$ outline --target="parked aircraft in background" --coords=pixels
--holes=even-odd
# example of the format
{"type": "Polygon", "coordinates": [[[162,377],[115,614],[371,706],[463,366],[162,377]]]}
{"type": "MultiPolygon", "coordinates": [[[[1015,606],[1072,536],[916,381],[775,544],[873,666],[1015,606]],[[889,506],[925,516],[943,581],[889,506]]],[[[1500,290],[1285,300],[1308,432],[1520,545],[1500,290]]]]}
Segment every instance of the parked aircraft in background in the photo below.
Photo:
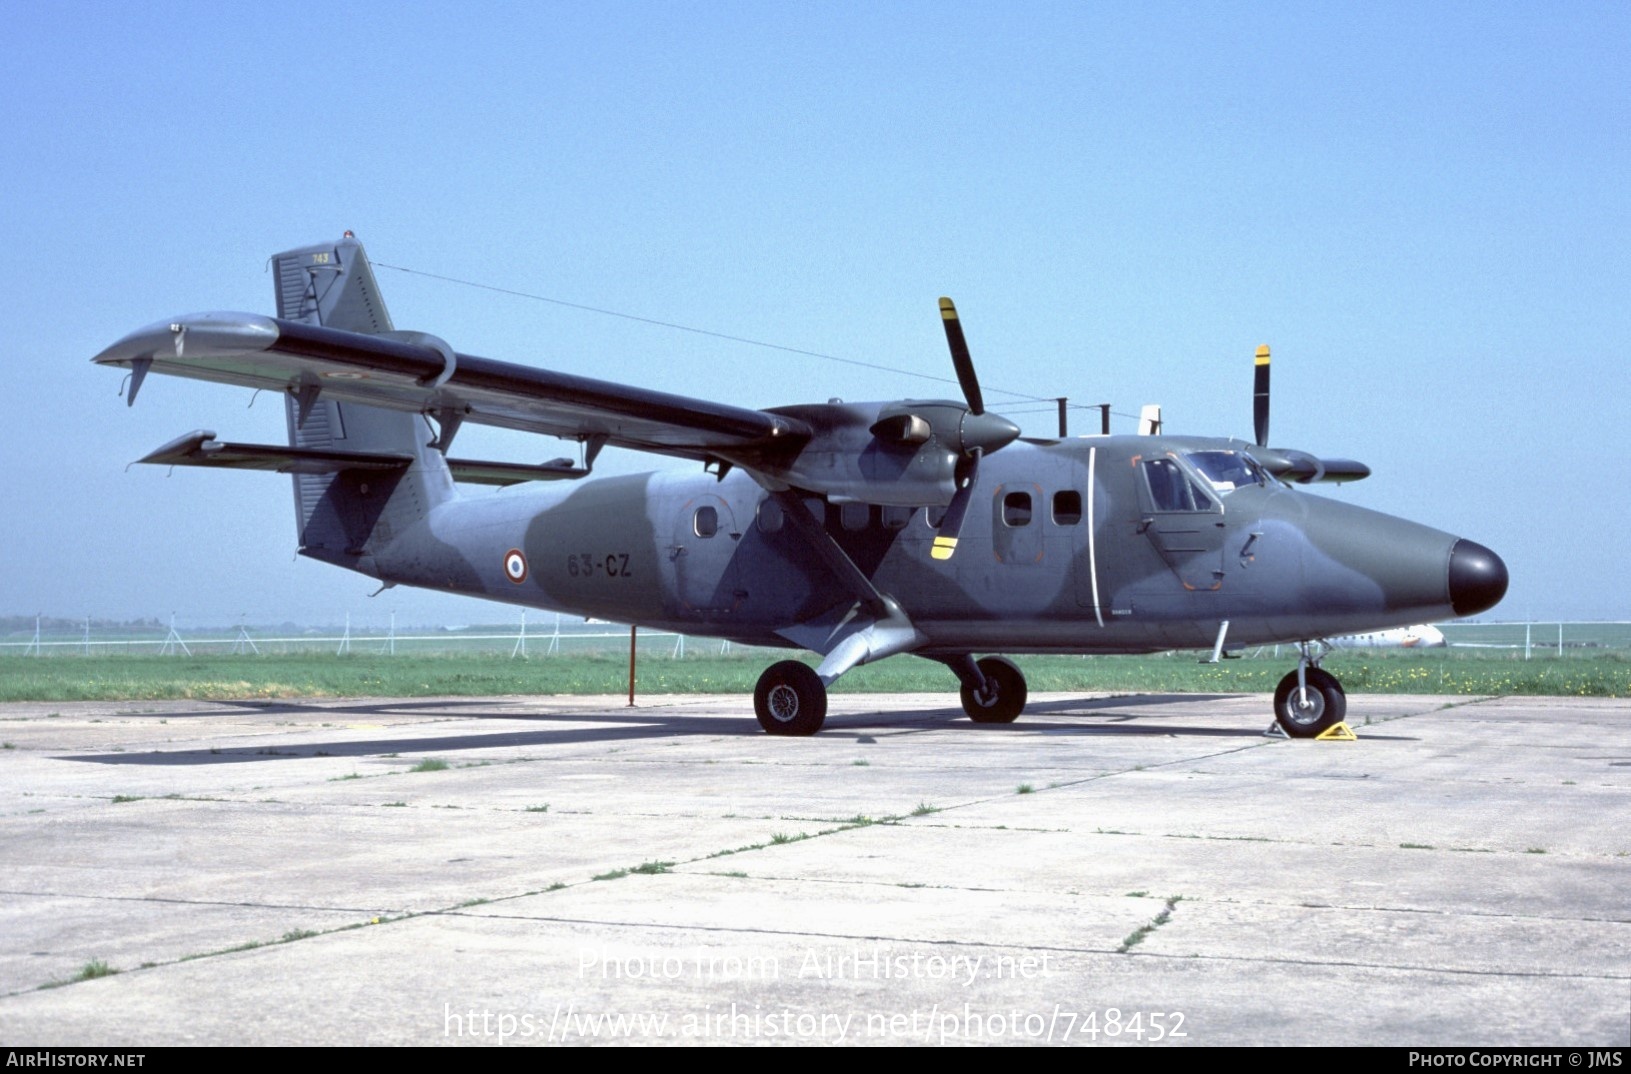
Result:
{"type": "Polygon", "coordinates": [[[1341,636],[1324,639],[1327,645],[1336,649],[1397,648],[1407,649],[1447,647],[1448,643],[1442,631],[1435,626],[1428,624],[1420,624],[1412,626],[1341,636]]]}

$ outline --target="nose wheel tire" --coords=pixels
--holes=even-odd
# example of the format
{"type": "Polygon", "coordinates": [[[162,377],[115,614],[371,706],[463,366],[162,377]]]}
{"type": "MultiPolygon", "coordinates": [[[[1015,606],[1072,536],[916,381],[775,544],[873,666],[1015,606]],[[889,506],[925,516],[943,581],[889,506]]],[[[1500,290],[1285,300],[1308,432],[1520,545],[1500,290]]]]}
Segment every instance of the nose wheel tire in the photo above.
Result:
{"type": "Polygon", "coordinates": [[[807,736],[815,734],[824,724],[827,705],[826,688],[814,669],[801,662],[790,660],[774,664],[760,676],[755,689],[754,702],[757,717],[763,729],[772,735],[807,736]]]}
{"type": "Polygon", "coordinates": [[[1011,661],[999,655],[977,660],[977,667],[986,680],[987,691],[984,696],[968,685],[962,686],[961,699],[965,712],[975,723],[1009,723],[1014,721],[1024,708],[1028,694],[1026,681],[1022,671],[1011,661]]]}
{"type": "Polygon", "coordinates": [[[1306,697],[1299,697],[1298,675],[1295,671],[1288,674],[1280,681],[1274,696],[1274,709],[1276,720],[1289,737],[1312,738],[1343,721],[1346,713],[1346,698],[1342,687],[1335,677],[1319,668],[1309,667],[1305,671],[1306,697]]]}

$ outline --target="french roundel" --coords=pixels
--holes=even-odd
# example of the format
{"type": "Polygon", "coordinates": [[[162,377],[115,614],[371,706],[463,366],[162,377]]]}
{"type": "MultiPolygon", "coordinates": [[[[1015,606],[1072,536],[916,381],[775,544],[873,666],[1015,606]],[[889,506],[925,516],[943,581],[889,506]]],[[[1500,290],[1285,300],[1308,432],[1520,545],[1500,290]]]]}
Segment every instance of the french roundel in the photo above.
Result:
{"type": "Polygon", "coordinates": [[[503,563],[505,574],[510,581],[517,584],[524,582],[528,575],[528,565],[524,554],[518,549],[511,549],[505,555],[503,563]]]}

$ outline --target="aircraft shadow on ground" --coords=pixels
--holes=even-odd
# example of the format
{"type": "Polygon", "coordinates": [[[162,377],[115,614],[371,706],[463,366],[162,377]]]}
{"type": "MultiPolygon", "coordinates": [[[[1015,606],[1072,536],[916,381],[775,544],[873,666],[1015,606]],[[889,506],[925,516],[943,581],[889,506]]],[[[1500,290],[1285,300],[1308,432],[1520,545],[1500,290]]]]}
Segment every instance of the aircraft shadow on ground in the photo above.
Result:
{"type": "MultiPolygon", "coordinates": [[[[504,712],[484,699],[451,702],[438,699],[421,701],[364,702],[324,706],[264,701],[221,703],[224,709],[248,709],[269,716],[302,712],[327,716],[332,723],[434,713],[455,719],[501,719],[529,723],[538,729],[489,733],[374,738],[344,741],[284,742],[199,749],[64,755],[61,759],[116,765],[195,765],[234,764],[316,757],[376,757],[389,754],[445,754],[469,751],[602,743],[680,736],[762,736],[756,721],[745,712],[740,720],[723,721],[716,715],[695,715],[669,709],[535,713],[504,712]]],[[[1023,735],[1253,738],[1262,733],[1249,729],[1179,725],[1144,714],[1117,711],[1141,706],[1217,701],[1229,695],[1186,694],[1036,703],[1016,723],[980,725],[981,730],[1023,735]],[[1074,715],[1089,716],[1092,722],[1058,719],[1074,715]]],[[[888,711],[838,714],[829,718],[821,737],[834,738],[918,733],[967,719],[958,707],[904,713],[888,711]]],[[[211,713],[166,713],[152,710],[142,714],[170,719],[208,717],[211,713]]]]}

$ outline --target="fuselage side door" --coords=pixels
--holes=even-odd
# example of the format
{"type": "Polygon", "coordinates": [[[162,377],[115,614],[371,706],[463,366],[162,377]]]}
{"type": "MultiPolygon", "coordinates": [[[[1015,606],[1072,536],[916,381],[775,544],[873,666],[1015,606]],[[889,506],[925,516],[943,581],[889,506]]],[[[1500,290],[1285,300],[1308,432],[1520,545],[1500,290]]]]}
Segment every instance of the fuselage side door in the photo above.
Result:
{"type": "Polygon", "coordinates": [[[680,611],[684,614],[713,614],[733,610],[740,599],[735,574],[734,554],[742,535],[730,506],[723,498],[713,494],[704,494],[686,499],[676,517],[670,550],[680,611]]]}
{"type": "Polygon", "coordinates": [[[1038,567],[1044,562],[1045,501],[1042,487],[1034,482],[1014,482],[997,486],[992,497],[992,550],[997,563],[1017,567],[1038,567]]]}
{"type": "Polygon", "coordinates": [[[1158,456],[1140,460],[1143,481],[1139,485],[1145,511],[1138,524],[1185,589],[1194,592],[1211,592],[1221,589],[1225,578],[1223,557],[1225,529],[1224,507],[1217,498],[1171,456],[1158,456]]]}

